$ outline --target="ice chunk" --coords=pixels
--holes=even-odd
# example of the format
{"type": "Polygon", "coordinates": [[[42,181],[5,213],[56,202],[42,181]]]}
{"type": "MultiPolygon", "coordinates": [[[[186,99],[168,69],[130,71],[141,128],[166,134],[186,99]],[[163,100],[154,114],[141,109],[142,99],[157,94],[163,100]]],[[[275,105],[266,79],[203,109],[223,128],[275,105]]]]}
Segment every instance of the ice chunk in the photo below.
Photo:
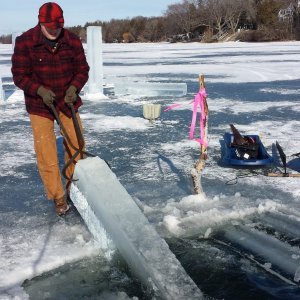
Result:
{"type": "MultiPolygon", "coordinates": [[[[133,271],[140,280],[152,288],[158,295],[164,299],[202,299],[202,293],[185,271],[175,256],[170,250],[166,242],[161,238],[134,201],[105,162],[98,157],[82,159],[76,165],[74,175],[74,179],[79,179],[73,183],[83,195],[94,214],[99,220],[111,237],[119,251],[133,271]]],[[[90,220],[85,220],[88,224],[90,220]]]]}
{"type": "Polygon", "coordinates": [[[151,97],[152,96],[164,96],[181,97],[187,94],[187,87],[186,83],[176,83],[142,82],[131,82],[127,80],[116,82],[114,84],[114,93],[117,95],[124,95],[128,94],[130,95],[147,96],[151,97]]]}
{"type": "Polygon", "coordinates": [[[103,95],[103,64],[102,51],[103,53],[102,46],[102,27],[98,26],[87,26],[87,60],[90,67],[88,84],[88,95],[94,95],[96,94],[103,95]]]}
{"type": "Polygon", "coordinates": [[[269,224],[272,227],[277,230],[281,232],[283,232],[291,236],[300,237],[300,222],[291,218],[288,216],[279,212],[266,212],[263,218],[265,223],[269,224]]]}
{"type": "Polygon", "coordinates": [[[259,231],[255,229],[252,229],[242,225],[237,226],[231,227],[225,230],[225,237],[230,241],[240,245],[244,248],[247,249],[265,259],[271,264],[276,266],[280,269],[285,273],[291,275],[296,282],[300,281],[299,271],[300,267],[300,260],[292,258],[300,254],[299,248],[293,247],[269,235],[259,231]]]}

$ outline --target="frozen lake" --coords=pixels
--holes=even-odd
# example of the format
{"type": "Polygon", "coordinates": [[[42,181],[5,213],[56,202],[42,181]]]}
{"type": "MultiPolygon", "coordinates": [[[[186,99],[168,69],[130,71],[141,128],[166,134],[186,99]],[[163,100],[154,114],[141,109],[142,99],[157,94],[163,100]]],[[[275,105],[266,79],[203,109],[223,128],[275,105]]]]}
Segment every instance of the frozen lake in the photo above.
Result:
{"type": "MultiPolygon", "coordinates": [[[[80,110],[84,125],[88,151],[107,160],[120,181],[139,205],[150,222],[166,240],[186,271],[208,299],[299,299],[300,261],[299,247],[300,243],[300,186],[298,178],[270,178],[264,174],[280,165],[274,142],[278,141],[286,153],[292,173],[300,170],[299,158],[291,155],[299,152],[300,108],[300,42],[260,43],[230,43],[219,44],[105,44],[103,53],[104,77],[108,100],[86,100],[80,110]],[[274,165],[254,170],[230,168],[222,163],[220,141],[225,131],[230,131],[231,122],[244,134],[258,134],[275,161],[274,165]],[[208,160],[202,176],[202,185],[206,196],[194,196],[189,172],[199,156],[199,144],[189,140],[189,130],[192,114],[192,101],[199,88],[198,74],[204,74],[209,108],[209,133],[208,160]],[[114,96],[109,84],[119,80],[147,82],[187,83],[187,95],[183,97],[114,96]],[[152,124],[143,118],[142,107],[146,103],[161,104],[163,109],[174,103],[183,104],[178,108],[161,114],[161,118],[152,124]]],[[[0,104],[0,162],[0,299],[110,299],[151,299],[155,296],[133,276],[125,262],[117,253],[108,261],[92,238],[80,216],[74,208],[65,218],[56,217],[52,204],[46,200],[36,167],[30,126],[22,95],[11,83],[10,67],[11,45],[0,45],[0,70],[7,99],[0,104]]]]}

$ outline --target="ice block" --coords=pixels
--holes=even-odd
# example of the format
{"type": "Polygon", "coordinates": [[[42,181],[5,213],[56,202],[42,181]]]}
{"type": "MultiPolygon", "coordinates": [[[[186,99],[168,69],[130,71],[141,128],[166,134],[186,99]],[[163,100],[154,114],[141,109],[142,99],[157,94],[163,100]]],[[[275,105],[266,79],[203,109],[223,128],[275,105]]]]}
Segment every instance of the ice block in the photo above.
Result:
{"type": "Polygon", "coordinates": [[[158,96],[164,96],[181,97],[187,94],[187,87],[186,83],[176,83],[142,82],[138,82],[120,81],[114,83],[114,91],[115,95],[126,95],[126,94],[130,95],[147,96],[151,97],[158,96]]]}
{"type": "Polygon", "coordinates": [[[88,94],[92,95],[95,94],[103,94],[103,63],[102,52],[103,54],[102,45],[102,27],[98,26],[87,26],[87,60],[90,67],[89,75],[89,79],[87,84],[88,90],[88,94]]]}
{"type": "MultiPolygon", "coordinates": [[[[79,190],[82,195],[81,202],[88,206],[110,236],[119,251],[137,277],[145,284],[149,286],[155,291],[157,295],[163,299],[202,299],[202,294],[196,285],[186,272],[169,248],[167,244],[158,234],[155,229],[141,211],[135,202],[105,162],[98,157],[82,159],[76,165],[74,175],[74,186],[79,190]]],[[[71,198],[73,199],[73,191],[71,188],[71,198]]],[[[88,225],[90,220],[85,220],[88,225]]]]}

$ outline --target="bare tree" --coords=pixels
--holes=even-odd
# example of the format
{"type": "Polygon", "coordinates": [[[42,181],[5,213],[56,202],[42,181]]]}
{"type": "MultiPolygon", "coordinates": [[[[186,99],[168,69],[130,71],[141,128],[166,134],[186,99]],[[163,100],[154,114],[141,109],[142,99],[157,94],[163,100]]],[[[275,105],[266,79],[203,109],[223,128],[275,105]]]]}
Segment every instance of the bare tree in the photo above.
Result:
{"type": "Polygon", "coordinates": [[[143,36],[145,40],[153,42],[162,40],[162,38],[165,38],[165,26],[163,18],[153,18],[149,20],[148,20],[147,24],[146,24],[143,36]]]}
{"type": "Polygon", "coordinates": [[[191,31],[195,26],[197,22],[197,8],[194,1],[183,0],[183,1],[184,2],[175,4],[169,5],[165,13],[165,15],[172,24],[176,23],[178,32],[176,33],[186,33],[191,32],[191,31]]]}
{"type": "Polygon", "coordinates": [[[141,38],[142,40],[143,33],[145,29],[146,25],[148,21],[149,20],[145,17],[139,16],[138,17],[134,17],[130,22],[130,31],[136,41],[139,41],[141,38]]]}
{"type": "Polygon", "coordinates": [[[8,35],[1,35],[0,38],[0,45],[1,43],[5,44],[9,44],[12,43],[12,35],[10,34],[8,35]]]}
{"type": "Polygon", "coordinates": [[[278,13],[283,4],[284,3],[280,0],[259,0],[257,4],[257,21],[260,25],[265,26],[263,25],[271,26],[277,23],[278,21],[278,13]]]}
{"type": "Polygon", "coordinates": [[[214,26],[214,27],[217,31],[217,36],[221,36],[224,32],[227,25],[226,24],[225,15],[226,5],[225,5],[223,0],[210,0],[205,2],[207,3],[205,4],[207,13],[208,13],[210,26],[214,26]]]}
{"type": "Polygon", "coordinates": [[[123,33],[128,32],[130,32],[130,20],[128,19],[120,19],[122,20],[115,19],[111,19],[107,25],[107,29],[105,31],[105,35],[104,40],[109,43],[117,41],[120,42],[123,40],[123,33]]]}
{"type": "Polygon", "coordinates": [[[199,0],[199,10],[204,10],[208,17],[207,23],[216,30],[216,37],[220,37],[229,30],[233,33],[236,32],[241,20],[241,15],[245,19],[254,19],[256,14],[255,3],[256,0],[199,0]]]}
{"type": "MultiPolygon", "coordinates": [[[[127,41],[135,41],[140,42],[165,40],[167,37],[183,35],[196,38],[201,37],[203,41],[211,41],[211,38],[221,37],[228,30],[234,33],[241,25],[253,29],[259,29],[255,32],[242,33],[247,40],[268,40],[283,39],[277,32],[284,32],[283,24],[278,21],[278,13],[279,9],[286,9],[292,2],[296,9],[299,0],[181,0],[181,2],[169,5],[163,16],[149,18],[140,16],[129,19],[115,19],[105,22],[98,21],[87,23],[83,27],[79,26],[70,27],[84,42],[86,38],[86,27],[91,25],[96,26],[102,26],[104,41],[108,43],[124,40],[124,32],[127,41]],[[268,36],[270,32],[274,35],[270,37],[268,36]],[[192,35],[188,35],[191,31],[192,35]]],[[[293,24],[289,24],[290,31],[300,40],[300,10],[297,8],[293,19],[293,24]]],[[[10,36],[0,36],[0,42],[9,42],[10,36]]]]}
{"type": "Polygon", "coordinates": [[[249,14],[254,12],[253,11],[252,6],[253,4],[251,0],[224,0],[223,2],[225,11],[224,12],[224,19],[227,25],[228,29],[229,29],[234,33],[236,32],[239,25],[242,14],[246,12],[249,14]]]}

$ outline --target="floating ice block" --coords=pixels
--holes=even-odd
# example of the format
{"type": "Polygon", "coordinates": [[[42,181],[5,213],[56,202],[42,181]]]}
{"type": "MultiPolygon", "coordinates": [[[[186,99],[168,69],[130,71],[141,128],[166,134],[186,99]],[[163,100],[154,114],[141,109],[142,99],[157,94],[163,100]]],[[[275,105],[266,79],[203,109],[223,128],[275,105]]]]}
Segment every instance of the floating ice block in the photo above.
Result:
{"type": "Polygon", "coordinates": [[[0,76],[0,101],[4,101],[5,100],[5,96],[3,88],[2,79],[0,76]]]}
{"type": "Polygon", "coordinates": [[[103,74],[102,41],[102,28],[99,26],[87,26],[87,60],[90,67],[89,75],[89,79],[87,84],[88,88],[88,94],[92,95],[95,94],[103,94],[103,74]]]}
{"type": "MultiPolygon", "coordinates": [[[[152,288],[161,299],[202,299],[202,293],[185,271],[175,256],[170,250],[166,242],[158,234],[154,228],[148,221],[135,202],[118,180],[116,176],[110,169],[105,162],[98,157],[82,159],[76,165],[74,174],[74,178],[79,180],[72,182],[82,195],[81,205],[88,205],[95,216],[103,226],[105,230],[110,236],[119,251],[128,264],[131,269],[142,282],[152,288]]],[[[71,198],[73,199],[73,191],[71,188],[71,198]]],[[[88,225],[90,220],[85,220],[88,225]]]]}
{"type": "Polygon", "coordinates": [[[117,95],[123,95],[130,94],[128,95],[149,96],[149,97],[156,96],[164,96],[181,97],[187,94],[187,87],[186,83],[164,83],[142,82],[132,82],[124,81],[122,82],[118,82],[114,83],[114,93],[117,95]]]}
{"type": "Polygon", "coordinates": [[[282,232],[294,237],[300,238],[300,222],[284,214],[283,214],[276,212],[268,212],[263,216],[264,223],[266,223],[272,227],[276,230],[280,232],[282,232]]]}
{"type": "Polygon", "coordinates": [[[259,231],[255,229],[248,228],[247,226],[238,225],[238,226],[231,227],[225,230],[225,238],[232,242],[238,244],[244,248],[247,249],[261,257],[263,257],[266,261],[271,263],[281,270],[285,273],[292,276],[293,280],[296,282],[300,282],[300,252],[299,248],[293,247],[269,235],[259,231]]]}

